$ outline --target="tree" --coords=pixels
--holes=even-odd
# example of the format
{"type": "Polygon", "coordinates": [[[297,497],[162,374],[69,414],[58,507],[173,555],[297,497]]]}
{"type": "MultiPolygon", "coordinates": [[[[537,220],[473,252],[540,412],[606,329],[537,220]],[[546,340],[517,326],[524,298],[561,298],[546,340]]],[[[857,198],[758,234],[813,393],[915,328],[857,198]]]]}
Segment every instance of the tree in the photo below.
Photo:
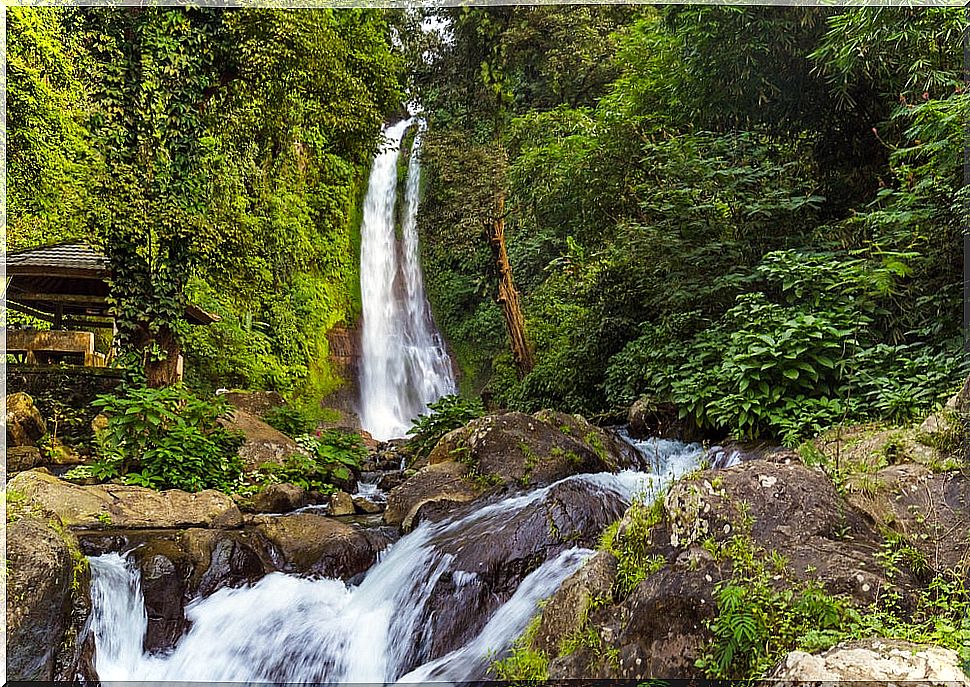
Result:
{"type": "Polygon", "coordinates": [[[120,341],[140,358],[149,386],[171,385],[176,379],[182,336],[185,330],[186,284],[200,262],[201,246],[212,234],[206,208],[212,182],[206,161],[213,144],[207,133],[203,111],[212,88],[218,84],[227,46],[219,40],[223,16],[218,10],[181,8],[98,8],[85,11],[85,26],[95,67],[91,75],[96,109],[90,128],[106,163],[106,170],[97,181],[97,190],[106,202],[91,218],[112,268],[111,302],[118,326],[120,341]]]}

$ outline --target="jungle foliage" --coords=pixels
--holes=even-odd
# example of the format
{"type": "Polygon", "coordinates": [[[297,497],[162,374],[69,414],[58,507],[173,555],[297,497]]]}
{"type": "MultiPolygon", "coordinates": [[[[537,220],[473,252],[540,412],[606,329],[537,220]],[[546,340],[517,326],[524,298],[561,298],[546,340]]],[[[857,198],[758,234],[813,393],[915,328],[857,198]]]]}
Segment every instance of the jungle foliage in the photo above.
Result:
{"type": "Polygon", "coordinates": [[[144,369],[149,383],[170,381],[173,356],[185,352],[187,381],[205,392],[219,386],[279,390],[317,400],[339,383],[327,363],[326,331],[339,321],[350,322],[359,314],[356,214],[368,167],[385,119],[400,108],[402,59],[391,43],[392,14],[378,10],[321,11],[171,7],[121,8],[63,8],[21,7],[10,9],[8,103],[9,165],[8,248],[93,239],[103,247],[112,263],[114,303],[123,343],[144,369]],[[210,327],[188,327],[183,308],[189,300],[223,318],[210,327]]]}
{"type": "Polygon", "coordinates": [[[960,331],[962,229],[968,218],[961,157],[969,100],[960,77],[959,40],[966,29],[964,12],[943,8],[764,8],[679,6],[663,8],[595,7],[454,8],[437,12],[449,22],[450,40],[423,41],[414,79],[430,120],[425,157],[429,181],[420,219],[430,298],[466,375],[498,405],[529,410],[552,407],[588,414],[617,414],[642,395],[676,405],[684,420],[708,432],[781,439],[791,444],[835,423],[874,418],[906,423],[941,401],[968,372],[960,331]],[[536,354],[536,368],[521,381],[512,371],[481,232],[484,200],[497,186],[507,192],[507,244],[536,354]]]}

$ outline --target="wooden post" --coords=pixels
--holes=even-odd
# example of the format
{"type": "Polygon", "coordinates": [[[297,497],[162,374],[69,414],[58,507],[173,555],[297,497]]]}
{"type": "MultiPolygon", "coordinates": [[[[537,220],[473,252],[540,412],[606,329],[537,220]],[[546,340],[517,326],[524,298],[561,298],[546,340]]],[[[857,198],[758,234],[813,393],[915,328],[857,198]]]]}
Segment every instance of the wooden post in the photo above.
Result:
{"type": "Polygon", "coordinates": [[[486,224],[486,231],[498,273],[498,288],[496,300],[502,308],[513,354],[519,377],[523,377],[531,371],[534,365],[533,354],[526,335],[524,317],[521,307],[519,294],[514,284],[506,247],[504,232],[504,191],[499,190],[495,199],[495,215],[486,224]]]}

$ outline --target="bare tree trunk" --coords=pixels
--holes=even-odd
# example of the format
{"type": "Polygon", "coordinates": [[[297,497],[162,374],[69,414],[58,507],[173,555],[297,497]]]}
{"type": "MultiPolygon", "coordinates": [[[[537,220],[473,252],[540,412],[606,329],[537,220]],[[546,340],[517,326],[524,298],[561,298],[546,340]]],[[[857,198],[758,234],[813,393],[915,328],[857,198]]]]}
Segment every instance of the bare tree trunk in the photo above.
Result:
{"type": "Polygon", "coordinates": [[[498,273],[498,290],[496,301],[501,305],[510,340],[512,353],[520,379],[529,373],[534,365],[533,354],[526,335],[524,318],[521,307],[519,294],[514,284],[506,247],[504,231],[504,191],[499,191],[495,200],[495,216],[486,225],[486,231],[498,273]]]}

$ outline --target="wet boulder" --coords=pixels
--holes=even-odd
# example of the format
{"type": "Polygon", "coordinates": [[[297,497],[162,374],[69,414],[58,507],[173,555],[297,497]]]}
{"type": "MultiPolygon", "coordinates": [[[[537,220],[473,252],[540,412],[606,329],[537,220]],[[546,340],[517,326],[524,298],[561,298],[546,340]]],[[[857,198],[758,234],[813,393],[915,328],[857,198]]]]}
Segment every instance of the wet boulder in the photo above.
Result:
{"type": "Polygon", "coordinates": [[[595,546],[604,527],[622,514],[627,504],[620,494],[580,478],[558,483],[527,497],[532,500],[523,507],[507,511],[504,502],[464,508],[460,527],[437,525],[446,529],[433,537],[439,551],[452,557],[451,572],[441,577],[433,588],[425,611],[430,632],[430,657],[443,655],[467,642],[480,631],[485,618],[513,595],[523,579],[541,565],[569,548],[595,546]],[[474,619],[468,615],[467,608],[476,608],[474,619]]]}
{"type": "Polygon", "coordinates": [[[545,485],[574,474],[614,471],[624,462],[626,452],[621,452],[616,444],[604,440],[602,431],[573,416],[546,411],[535,416],[514,412],[487,416],[474,420],[463,428],[461,434],[447,436],[455,447],[451,452],[455,460],[468,464],[478,473],[506,485],[530,488],[545,485]]]}
{"type": "Polygon", "coordinates": [[[432,506],[444,506],[446,511],[452,506],[469,502],[484,492],[484,485],[477,484],[470,475],[472,469],[466,464],[450,461],[427,466],[395,488],[388,494],[384,516],[384,522],[390,525],[401,526],[404,531],[412,529],[418,519],[419,511],[424,507],[426,515],[432,506]]]}
{"type": "Polygon", "coordinates": [[[255,531],[267,540],[276,569],[286,572],[321,576],[346,580],[367,570],[376,560],[378,551],[371,540],[361,529],[326,516],[310,513],[300,513],[280,516],[258,516],[254,519],[255,531]]]}
{"type": "Polygon", "coordinates": [[[534,415],[512,412],[479,418],[445,435],[432,450],[424,467],[392,490],[388,496],[384,520],[389,524],[402,524],[406,530],[414,526],[421,515],[442,517],[455,507],[489,493],[527,490],[548,485],[575,474],[611,472],[638,462],[636,450],[612,434],[592,425],[581,417],[553,411],[541,411],[534,415]]]}
{"type": "Polygon", "coordinates": [[[46,513],[25,504],[23,508],[9,509],[6,537],[6,594],[7,678],[12,681],[74,681],[86,643],[84,628],[90,611],[89,572],[86,559],[81,554],[76,539],[52,513],[46,513]]]}
{"type": "Polygon", "coordinates": [[[186,579],[192,570],[193,561],[174,541],[166,539],[155,539],[145,545],[136,548],[132,555],[141,573],[141,584],[148,621],[144,645],[146,651],[158,651],[172,647],[183,632],[185,621],[183,610],[186,596],[186,579]]]}

